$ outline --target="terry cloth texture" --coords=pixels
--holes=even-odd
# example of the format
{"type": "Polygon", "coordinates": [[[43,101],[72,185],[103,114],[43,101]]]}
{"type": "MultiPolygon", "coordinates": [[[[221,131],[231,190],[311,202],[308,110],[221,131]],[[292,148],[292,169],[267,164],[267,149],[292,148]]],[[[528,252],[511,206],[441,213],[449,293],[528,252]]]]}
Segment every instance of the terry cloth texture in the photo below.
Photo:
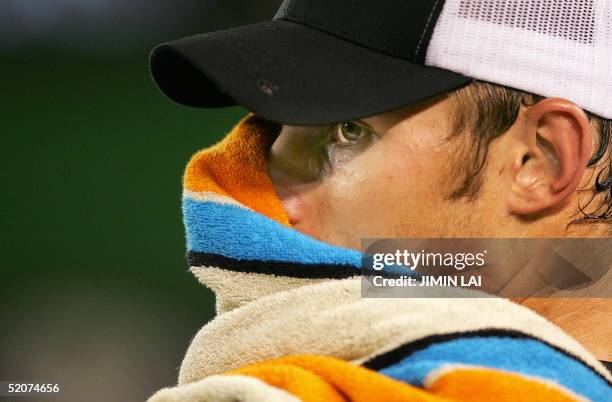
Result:
{"type": "Polygon", "coordinates": [[[266,401],[283,402],[300,402],[298,398],[276,387],[268,385],[254,376],[233,375],[231,376],[212,376],[197,382],[174,388],[161,389],[149,399],[158,402],[260,402],[266,401]]]}
{"type": "Polygon", "coordinates": [[[190,345],[180,369],[178,386],[159,391],[150,401],[207,400],[218,394],[221,401],[234,391],[236,401],[285,401],[288,395],[303,401],[612,401],[612,375],[574,339],[536,313],[502,298],[468,298],[470,291],[446,287],[446,298],[427,298],[424,289],[414,288],[414,297],[399,299],[362,298],[359,277],[362,253],[321,243],[291,228],[266,171],[265,155],[277,127],[251,116],[242,121],[222,142],[193,156],[185,174],[184,211],[190,266],[197,278],[216,292],[218,316],[199,331],[190,345]],[[217,379],[226,377],[236,381],[226,383],[217,379]]]}

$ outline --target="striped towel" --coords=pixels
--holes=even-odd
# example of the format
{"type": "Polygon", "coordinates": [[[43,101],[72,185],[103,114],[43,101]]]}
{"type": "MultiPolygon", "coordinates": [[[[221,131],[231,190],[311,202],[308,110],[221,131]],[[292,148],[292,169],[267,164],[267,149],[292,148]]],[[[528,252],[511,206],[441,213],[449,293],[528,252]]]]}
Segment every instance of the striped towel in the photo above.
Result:
{"type": "Polygon", "coordinates": [[[428,298],[423,289],[414,288],[414,297],[398,299],[362,299],[360,275],[362,253],[322,243],[292,229],[267,173],[265,155],[279,127],[249,115],[220,143],[193,156],[184,176],[183,210],[186,229],[189,265],[197,278],[217,294],[217,317],[197,332],[180,367],[178,386],[159,390],[149,401],[570,401],[612,401],[612,377],[602,365],[574,339],[537,314],[507,300],[496,298],[470,298],[465,289],[446,288],[446,298],[428,298]]]}

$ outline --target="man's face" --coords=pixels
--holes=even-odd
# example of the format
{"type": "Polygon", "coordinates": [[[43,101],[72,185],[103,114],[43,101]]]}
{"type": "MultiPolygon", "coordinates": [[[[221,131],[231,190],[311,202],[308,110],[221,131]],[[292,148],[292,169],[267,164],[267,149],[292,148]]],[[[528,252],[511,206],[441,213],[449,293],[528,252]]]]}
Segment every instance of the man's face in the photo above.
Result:
{"type": "MultiPolygon", "coordinates": [[[[269,171],[280,199],[295,229],[327,243],[361,250],[361,239],[368,237],[565,237],[568,223],[578,205],[576,188],[591,188],[593,174],[582,175],[591,150],[586,117],[582,118],[576,108],[567,106],[565,101],[553,100],[541,102],[529,111],[522,111],[512,126],[489,145],[485,164],[481,172],[484,178],[476,198],[452,200],[449,196],[457,189],[468,170],[469,160],[466,151],[474,147],[471,133],[454,134],[453,122],[454,104],[444,96],[421,105],[378,115],[351,124],[326,127],[299,127],[285,126],[271,148],[269,156],[269,171]],[[575,172],[582,184],[564,179],[566,171],[575,172]]],[[[604,341],[610,330],[601,326],[602,317],[610,312],[609,305],[580,301],[579,305],[563,303],[563,299],[528,299],[523,302],[577,337],[602,358],[609,359],[608,346],[604,341]],[[572,315],[567,311],[579,311],[572,315]]]]}
{"type": "Polygon", "coordinates": [[[466,236],[475,233],[483,234],[479,227],[486,215],[491,217],[500,212],[487,201],[490,197],[483,194],[474,202],[452,201],[448,197],[456,183],[457,174],[453,172],[453,166],[461,166],[460,159],[466,136],[452,137],[451,102],[445,97],[440,97],[427,103],[382,114],[350,123],[333,126],[309,127],[285,126],[271,148],[269,159],[269,171],[283,205],[296,229],[324,242],[359,249],[360,239],[366,237],[433,237],[466,236]]]}

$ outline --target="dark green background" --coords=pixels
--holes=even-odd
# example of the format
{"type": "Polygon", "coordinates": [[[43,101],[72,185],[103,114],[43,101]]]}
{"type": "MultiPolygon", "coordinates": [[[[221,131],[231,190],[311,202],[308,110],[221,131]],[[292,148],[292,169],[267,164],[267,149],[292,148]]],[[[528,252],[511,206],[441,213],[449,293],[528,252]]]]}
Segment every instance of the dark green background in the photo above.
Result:
{"type": "Polygon", "coordinates": [[[192,153],[220,139],[246,111],[240,108],[198,110],[181,107],[165,99],[152,84],[148,70],[148,53],[156,43],[186,35],[271,18],[279,1],[228,1],[215,3],[193,24],[162,34],[154,30],[120,51],[98,50],[95,43],[79,51],[36,40],[2,51],[0,67],[1,169],[2,186],[1,285],[0,380],[59,382],[65,389],[59,397],[24,398],[19,400],[106,401],[142,401],[160,387],[174,384],[184,351],[199,328],[214,315],[214,297],[187,270],[180,205],[182,171],[192,153]]]}

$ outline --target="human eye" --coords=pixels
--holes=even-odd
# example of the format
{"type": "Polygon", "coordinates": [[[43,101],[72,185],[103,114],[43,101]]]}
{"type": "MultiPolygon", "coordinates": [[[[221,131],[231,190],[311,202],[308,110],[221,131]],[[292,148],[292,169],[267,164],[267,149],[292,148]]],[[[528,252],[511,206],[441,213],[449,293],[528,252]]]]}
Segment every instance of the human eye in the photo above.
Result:
{"type": "Polygon", "coordinates": [[[371,138],[374,133],[371,128],[364,124],[359,122],[351,121],[340,123],[334,126],[334,139],[336,143],[343,144],[353,144],[365,139],[371,138]]]}
{"type": "Polygon", "coordinates": [[[330,174],[335,170],[340,168],[348,162],[368,149],[379,137],[375,131],[366,123],[359,121],[348,121],[328,126],[326,131],[328,132],[326,144],[323,149],[322,164],[322,171],[324,175],[330,174]]]}

